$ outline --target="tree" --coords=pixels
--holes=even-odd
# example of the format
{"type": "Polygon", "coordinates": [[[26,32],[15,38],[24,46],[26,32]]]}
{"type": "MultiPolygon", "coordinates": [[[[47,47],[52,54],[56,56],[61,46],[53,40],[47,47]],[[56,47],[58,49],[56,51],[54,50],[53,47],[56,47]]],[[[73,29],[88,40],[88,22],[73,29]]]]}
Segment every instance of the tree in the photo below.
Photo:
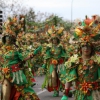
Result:
{"type": "Polygon", "coordinates": [[[26,20],[28,20],[28,22],[34,22],[36,17],[35,12],[32,8],[29,8],[29,10],[26,14],[26,20]]]}
{"type": "Polygon", "coordinates": [[[3,13],[3,18],[4,20],[8,18],[10,15],[10,17],[13,16],[18,15],[16,16],[24,14],[25,15],[28,10],[25,6],[24,8],[24,5],[21,4],[23,4],[21,0],[9,0],[9,3],[8,0],[0,0],[0,9],[2,9],[3,13]]]}
{"type": "Polygon", "coordinates": [[[51,13],[46,13],[48,12],[43,13],[39,11],[38,11],[36,15],[36,20],[34,21],[38,22],[42,22],[45,21],[48,17],[52,15],[51,13]]]}

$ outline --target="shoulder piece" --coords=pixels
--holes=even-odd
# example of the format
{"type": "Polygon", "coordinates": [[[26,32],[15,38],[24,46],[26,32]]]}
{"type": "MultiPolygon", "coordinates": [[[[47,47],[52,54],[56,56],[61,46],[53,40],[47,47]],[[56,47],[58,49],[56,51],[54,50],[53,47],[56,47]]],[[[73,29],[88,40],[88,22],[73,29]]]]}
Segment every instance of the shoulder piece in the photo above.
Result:
{"type": "Polygon", "coordinates": [[[52,45],[51,43],[46,45],[48,46],[46,47],[50,47],[51,49],[52,45]]]}
{"type": "Polygon", "coordinates": [[[97,55],[93,56],[93,60],[99,64],[100,64],[100,55],[95,54],[97,55]]]}
{"type": "Polygon", "coordinates": [[[79,62],[79,58],[77,54],[76,54],[72,56],[68,59],[69,60],[65,62],[65,65],[67,69],[69,68],[73,68],[72,64],[78,64],[79,62]]]}

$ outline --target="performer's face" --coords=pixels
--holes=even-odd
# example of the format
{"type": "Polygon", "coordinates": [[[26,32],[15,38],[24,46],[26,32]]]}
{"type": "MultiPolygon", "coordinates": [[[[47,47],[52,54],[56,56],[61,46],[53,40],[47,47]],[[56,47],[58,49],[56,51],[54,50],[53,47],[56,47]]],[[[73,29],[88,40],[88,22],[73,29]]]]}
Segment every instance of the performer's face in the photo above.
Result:
{"type": "Polygon", "coordinates": [[[57,39],[53,39],[52,42],[53,44],[57,44],[57,39]]]}
{"type": "Polygon", "coordinates": [[[10,38],[8,37],[6,37],[6,44],[9,44],[10,42],[10,38]]]}
{"type": "Polygon", "coordinates": [[[82,55],[90,55],[91,53],[91,46],[87,45],[83,45],[82,48],[82,55]]]}

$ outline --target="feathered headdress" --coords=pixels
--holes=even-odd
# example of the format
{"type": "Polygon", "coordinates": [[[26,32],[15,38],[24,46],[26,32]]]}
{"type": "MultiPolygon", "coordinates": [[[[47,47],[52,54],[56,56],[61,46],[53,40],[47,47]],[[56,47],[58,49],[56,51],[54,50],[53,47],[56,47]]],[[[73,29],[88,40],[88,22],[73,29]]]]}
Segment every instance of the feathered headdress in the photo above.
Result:
{"type": "Polygon", "coordinates": [[[64,27],[59,27],[53,26],[49,29],[48,30],[47,32],[50,37],[53,38],[58,37],[59,39],[61,35],[62,36],[64,29],[64,27]]]}
{"type": "Polygon", "coordinates": [[[22,30],[23,32],[23,27],[21,22],[24,21],[23,18],[23,17],[19,19],[18,20],[17,16],[12,17],[14,18],[9,17],[5,23],[4,21],[3,28],[3,35],[7,35],[14,36],[16,37],[22,30]]]}
{"type": "Polygon", "coordinates": [[[76,27],[74,32],[74,36],[77,41],[78,42],[83,43],[81,42],[86,42],[95,43],[100,40],[100,23],[95,23],[99,20],[96,19],[96,16],[92,16],[94,17],[91,19],[86,16],[86,19],[82,22],[80,23],[82,24],[76,27]]]}

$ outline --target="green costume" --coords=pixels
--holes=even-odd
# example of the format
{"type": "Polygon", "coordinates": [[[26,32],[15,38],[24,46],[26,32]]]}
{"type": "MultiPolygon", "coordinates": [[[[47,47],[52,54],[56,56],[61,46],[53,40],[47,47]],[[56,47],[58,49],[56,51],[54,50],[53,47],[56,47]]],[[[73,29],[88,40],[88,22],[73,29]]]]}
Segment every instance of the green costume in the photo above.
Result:
{"type": "MultiPolygon", "coordinates": [[[[13,48],[12,50],[8,50],[6,53],[5,52],[3,56],[4,60],[3,66],[2,70],[5,76],[5,78],[7,78],[17,90],[18,91],[22,94],[20,95],[25,95],[21,97],[24,99],[24,96],[26,96],[30,94],[30,95],[32,99],[33,100],[39,100],[39,99],[36,95],[33,89],[32,89],[30,84],[28,84],[29,80],[30,79],[33,77],[27,77],[27,73],[26,75],[25,70],[26,69],[24,65],[22,65],[22,61],[30,55],[30,52],[29,54],[24,52],[23,54],[23,52],[19,52],[18,50],[13,48]]],[[[35,56],[41,49],[41,47],[38,47],[33,53],[35,56]]],[[[29,71],[28,69],[27,71],[29,71]]]]}
{"type": "MultiPolygon", "coordinates": [[[[99,81],[100,77],[100,56],[96,55],[92,57],[88,60],[85,62],[83,62],[82,58],[77,55],[73,55],[65,64],[67,72],[66,76],[64,73],[60,78],[61,80],[64,84],[67,80],[67,82],[75,81],[76,84],[75,89],[76,87],[75,96],[75,100],[99,100],[100,98],[99,93],[100,95],[100,79],[99,81]]],[[[64,97],[61,99],[64,100],[64,97]]]]}
{"type": "Polygon", "coordinates": [[[58,74],[60,69],[64,67],[63,66],[65,59],[67,59],[67,55],[65,51],[62,47],[63,46],[59,45],[55,46],[50,44],[47,48],[45,54],[44,58],[46,61],[46,65],[45,63],[42,67],[45,69],[46,73],[45,79],[43,84],[42,87],[43,88],[47,88],[49,92],[54,91],[54,96],[58,96],[58,93],[55,91],[59,91],[61,85],[62,85],[60,81],[59,80],[59,75],[58,74]]]}
{"type": "MultiPolygon", "coordinates": [[[[78,25],[75,26],[75,30],[72,31],[74,31],[73,34],[74,37],[71,37],[70,39],[70,43],[75,46],[77,45],[78,49],[77,47],[74,53],[65,64],[66,68],[66,74],[64,73],[61,78],[61,81],[65,83],[66,81],[66,85],[65,94],[67,96],[63,96],[61,100],[67,100],[69,99],[63,97],[67,97],[69,91],[68,90],[72,81],[74,81],[76,83],[75,86],[76,89],[75,94],[75,100],[100,100],[100,66],[100,55],[96,55],[96,49],[98,48],[95,46],[99,46],[100,44],[100,38],[99,40],[100,34],[100,23],[97,22],[99,21],[96,15],[93,15],[91,19],[86,16],[86,18],[82,21],[80,21],[78,25]],[[81,54],[81,58],[80,56],[81,54]]],[[[100,51],[99,48],[97,51],[100,51]]]]}

